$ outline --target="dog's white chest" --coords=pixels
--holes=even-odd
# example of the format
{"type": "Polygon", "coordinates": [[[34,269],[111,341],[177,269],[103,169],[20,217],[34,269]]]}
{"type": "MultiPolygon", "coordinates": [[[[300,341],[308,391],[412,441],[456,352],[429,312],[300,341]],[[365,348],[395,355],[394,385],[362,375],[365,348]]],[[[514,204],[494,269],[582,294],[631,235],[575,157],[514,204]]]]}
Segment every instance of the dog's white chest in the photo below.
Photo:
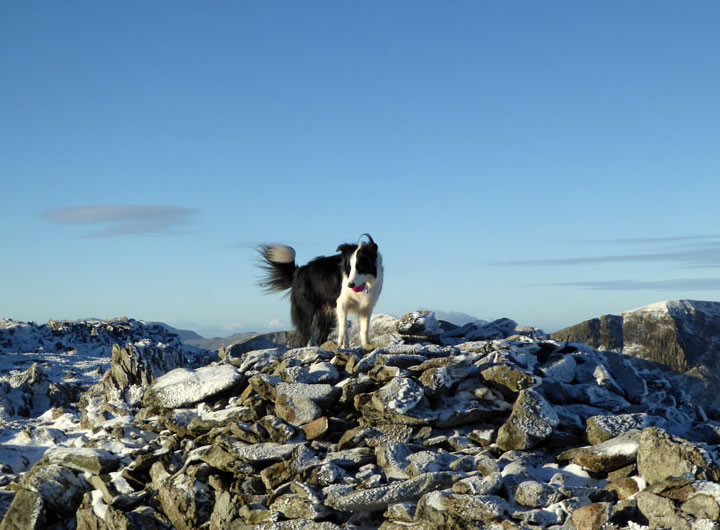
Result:
{"type": "Polygon", "coordinates": [[[371,280],[367,279],[365,282],[365,288],[357,292],[347,286],[348,278],[344,275],[341,293],[337,300],[337,304],[343,306],[348,311],[354,313],[366,313],[371,312],[377,302],[381,292],[383,284],[383,271],[382,264],[378,264],[377,271],[377,276],[371,280]]]}

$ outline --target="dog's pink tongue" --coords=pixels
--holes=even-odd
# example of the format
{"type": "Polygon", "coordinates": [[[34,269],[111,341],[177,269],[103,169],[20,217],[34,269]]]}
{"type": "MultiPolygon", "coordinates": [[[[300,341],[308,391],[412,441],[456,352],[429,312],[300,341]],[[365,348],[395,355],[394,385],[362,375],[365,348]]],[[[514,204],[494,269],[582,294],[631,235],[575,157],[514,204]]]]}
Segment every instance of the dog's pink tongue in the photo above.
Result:
{"type": "Polygon", "coordinates": [[[358,293],[364,290],[365,288],[365,283],[364,283],[360,285],[352,288],[353,291],[357,293],[358,293]]]}

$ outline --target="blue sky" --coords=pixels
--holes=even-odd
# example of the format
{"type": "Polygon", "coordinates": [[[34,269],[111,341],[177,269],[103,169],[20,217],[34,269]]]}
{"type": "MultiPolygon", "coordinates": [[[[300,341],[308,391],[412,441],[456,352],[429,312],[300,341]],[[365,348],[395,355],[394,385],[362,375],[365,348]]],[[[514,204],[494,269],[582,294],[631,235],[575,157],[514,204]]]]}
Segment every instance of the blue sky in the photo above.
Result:
{"type": "Polygon", "coordinates": [[[459,312],[488,320],[506,316],[550,331],[606,313],[615,313],[666,299],[720,300],[720,228],[716,225],[720,182],[720,5],[716,2],[619,1],[297,2],[124,1],[120,2],[3,2],[0,6],[0,222],[3,228],[0,264],[0,317],[33,320],[126,316],[192,328],[207,336],[289,326],[288,300],[260,292],[252,247],[267,241],[294,245],[301,264],[369,231],[379,244],[385,260],[385,288],[376,311],[397,315],[420,308],[459,312]]]}

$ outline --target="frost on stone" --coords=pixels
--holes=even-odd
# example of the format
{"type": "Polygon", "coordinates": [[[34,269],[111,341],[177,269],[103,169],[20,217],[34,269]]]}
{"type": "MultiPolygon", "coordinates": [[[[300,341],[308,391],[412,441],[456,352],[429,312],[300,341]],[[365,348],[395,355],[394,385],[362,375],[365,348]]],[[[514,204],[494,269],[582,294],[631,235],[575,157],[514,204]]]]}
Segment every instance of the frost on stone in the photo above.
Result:
{"type": "Polygon", "coordinates": [[[500,447],[507,449],[523,450],[533,447],[550,436],[555,428],[560,422],[557,413],[545,398],[533,389],[521,390],[510,417],[504,425],[499,429],[497,442],[500,447]]]}
{"type": "Polygon", "coordinates": [[[239,381],[241,377],[237,369],[229,365],[219,365],[217,366],[208,366],[192,370],[180,368],[171,371],[155,380],[145,394],[144,401],[145,405],[153,405],[159,408],[177,408],[192,405],[212,396],[232,388],[239,381]]]}
{"type": "Polygon", "coordinates": [[[392,381],[380,389],[377,393],[387,408],[398,414],[404,414],[412,409],[423,399],[424,395],[422,387],[412,379],[404,377],[395,377],[392,381]]]}
{"type": "Polygon", "coordinates": [[[651,416],[646,413],[631,413],[629,414],[621,414],[614,416],[605,416],[599,415],[588,418],[587,422],[587,431],[588,439],[592,445],[621,435],[634,429],[641,429],[652,426],[664,426],[666,422],[662,418],[655,416],[651,416]]]}

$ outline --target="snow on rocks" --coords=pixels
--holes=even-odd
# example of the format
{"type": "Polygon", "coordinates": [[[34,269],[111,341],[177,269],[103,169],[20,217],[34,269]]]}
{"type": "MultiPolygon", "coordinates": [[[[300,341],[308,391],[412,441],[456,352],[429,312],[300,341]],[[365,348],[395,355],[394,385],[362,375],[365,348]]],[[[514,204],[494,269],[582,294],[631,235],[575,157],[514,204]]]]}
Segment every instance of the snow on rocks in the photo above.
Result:
{"type": "MultiPolygon", "coordinates": [[[[668,372],[636,359],[549,339],[541,332],[504,319],[491,323],[452,327],[424,311],[397,321],[385,316],[375,321],[385,330],[373,351],[339,350],[333,344],[289,350],[282,333],[226,350],[221,359],[207,355],[204,363],[180,362],[181,350],[135,336],[132,341],[105,351],[104,375],[61,408],[47,398],[53,378],[43,379],[42,353],[34,352],[32,363],[15,372],[14,380],[4,380],[5,412],[16,423],[20,407],[37,416],[28,432],[12,432],[0,440],[0,529],[47,527],[85,530],[111,528],[381,528],[387,530],[403,528],[720,528],[720,410],[693,406],[668,372]],[[25,463],[11,449],[42,442],[47,445],[25,463]]],[[[6,324],[1,330],[15,329],[15,344],[49,346],[22,323],[6,324]]],[[[64,347],[83,330],[55,324],[47,334],[64,347]]],[[[0,347],[7,348],[7,335],[0,334],[0,347]]],[[[108,326],[94,324],[104,334],[108,326]]]]}
{"type": "Polygon", "coordinates": [[[144,394],[143,405],[151,409],[169,409],[185,407],[199,403],[231,389],[240,381],[241,377],[237,369],[230,365],[220,365],[216,366],[207,366],[192,370],[177,368],[155,379],[144,394]]]}

